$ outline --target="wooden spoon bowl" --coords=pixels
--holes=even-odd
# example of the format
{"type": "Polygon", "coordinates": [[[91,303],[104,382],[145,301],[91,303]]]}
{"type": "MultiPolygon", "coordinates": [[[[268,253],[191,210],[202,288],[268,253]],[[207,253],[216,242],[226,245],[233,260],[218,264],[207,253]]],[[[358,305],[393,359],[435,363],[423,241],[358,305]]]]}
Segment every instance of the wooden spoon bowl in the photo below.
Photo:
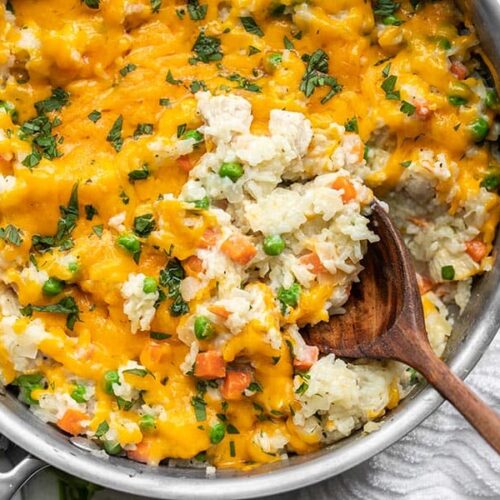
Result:
{"type": "Polygon", "coordinates": [[[351,358],[386,358],[398,360],[416,369],[439,391],[441,395],[452,403],[496,451],[500,453],[500,417],[470,390],[431,349],[426,332],[421,299],[411,256],[392,220],[379,202],[373,202],[371,216],[371,228],[380,238],[379,242],[371,244],[363,261],[364,269],[360,274],[359,282],[353,284],[349,300],[346,305],[344,314],[331,316],[329,321],[305,328],[302,333],[308,345],[316,345],[323,354],[333,353],[337,356],[351,358]]]}

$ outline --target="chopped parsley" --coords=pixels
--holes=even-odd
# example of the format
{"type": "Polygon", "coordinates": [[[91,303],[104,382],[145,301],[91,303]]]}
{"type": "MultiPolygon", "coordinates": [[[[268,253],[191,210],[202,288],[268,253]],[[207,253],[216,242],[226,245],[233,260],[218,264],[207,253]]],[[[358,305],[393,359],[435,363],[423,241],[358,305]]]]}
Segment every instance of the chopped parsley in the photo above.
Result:
{"type": "Polygon", "coordinates": [[[258,25],[252,16],[244,16],[239,18],[246,32],[256,35],[260,37],[264,36],[264,32],[262,30],[258,25]]]}
{"type": "Polygon", "coordinates": [[[105,435],[109,430],[109,424],[106,422],[108,421],[102,421],[97,428],[95,433],[95,437],[99,438],[105,435]]]}
{"type": "Polygon", "coordinates": [[[408,161],[404,161],[399,164],[404,168],[407,168],[411,166],[412,161],[410,160],[406,160],[408,161]]]}
{"type": "Polygon", "coordinates": [[[188,304],[184,301],[180,292],[180,286],[181,282],[185,277],[185,272],[179,260],[173,257],[168,263],[166,267],[160,273],[159,279],[160,285],[168,289],[167,297],[173,300],[170,306],[170,313],[174,316],[180,316],[187,313],[189,310],[188,304]]]}
{"type": "Polygon", "coordinates": [[[95,215],[99,214],[98,213],[97,209],[92,205],[90,204],[88,204],[84,206],[86,217],[87,220],[91,221],[95,215]]]}
{"type": "Polygon", "coordinates": [[[400,111],[409,116],[411,116],[415,113],[416,109],[416,107],[412,104],[406,101],[402,101],[400,109],[400,111]]]}
{"type": "Polygon", "coordinates": [[[239,430],[232,424],[230,423],[228,423],[226,427],[226,430],[228,434],[234,434],[232,435],[239,434],[240,434],[239,430]]]}
{"type": "Polygon", "coordinates": [[[102,113],[96,110],[94,110],[88,115],[88,119],[94,123],[95,123],[101,119],[102,115],[102,113]]]}
{"type": "Polygon", "coordinates": [[[40,115],[54,111],[60,111],[63,107],[69,103],[69,95],[66,91],[61,88],[55,88],[49,98],[36,102],[34,106],[39,116],[40,115]]]}
{"type": "Polygon", "coordinates": [[[137,169],[132,171],[128,173],[128,178],[131,183],[133,183],[138,180],[143,180],[147,179],[150,175],[150,171],[148,166],[149,165],[145,164],[139,169],[137,169]]]}
{"type": "Polygon", "coordinates": [[[44,252],[54,247],[59,247],[65,251],[73,246],[73,242],[70,236],[76,225],[79,216],[78,197],[78,184],[74,184],[67,207],[61,206],[59,207],[61,216],[58,221],[56,234],[53,236],[42,236],[37,234],[32,236],[32,246],[39,252],[44,252]]]}
{"type": "Polygon", "coordinates": [[[236,455],[236,450],[235,443],[234,441],[230,441],[229,444],[230,455],[231,457],[235,457],[236,455]]]}
{"type": "Polygon", "coordinates": [[[4,240],[7,243],[11,244],[15,246],[20,246],[23,241],[22,236],[22,231],[14,226],[9,224],[4,228],[0,228],[0,239],[4,240]]]}
{"type": "Polygon", "coordinates": [[[172,336],[171,334],[163,333],[164,332],[151,331],[150,334],[150,338],[156,340],[165,340],[171,338],[172,336]]]}
{"type": "Polygon", "coordinates": [[[261,50],[254,46],[250,45],[247,52],[249,56],[256,54],[261,52],[261,50]]]}
{"type": "Polygon", "coordinates": [[[119,196],[121,200],[124,205],[128,205],[130,199],[126,192],[122,189],[120,193],[119,192],[119,196]]]}
{"type": "Polygon", "coordinates": [[[200,396],[198,394],[197,396],[193,396],[191,399],[191,405],[193,406],[195,414],[196,419],[198,422],[205,421],[206,419],[206,403],[204,399],[200,396]]]}
{"type": "Polygon", "coordinates": [[[98,238],[101,238],[103,233],[103,224],[99,224],[92,227],[92,231],[95,233],[98,238]]]}
{"type": "Polygon", "coordinates": [[[326,95],[321,100],[321,104],[325,104],[327,102],[342,90],[342,86],[338,83],[336,79],[328,74],[329,67],[329,57],[323,50],[318,49],[311,55],[306,55],[302,57],[307,63],[306,70],[302,78],[300,86],[300,90],[308,97],[312,96],[312,95],[318,87],[329,87],[330,89],[326,95]]]}
{"type": "Polygon", "coordinates": [[[66,315],[66,325],[69,330],[73,330],[75,322],[80,320],[79,315],[80,311],[73,297],[67,296],[62,299],[57,303],[39,306],[29,304],[21,309],[21,313],[25,316],[32,316],[33,311],[66,315]]]}
{"type": "Polygon", "coordinates": [[[208,5],[199,3],[199,0],[188,0],[187,9],[191,20],[196,21],[203,20],[206,16],[208,8],[208,5]]]}
{"type": "Polygon", "coordinates": [[[247,389],[251,392],[261,392],[263,391],[262,387],[259,383],[254,381],[250,383],[247,389]]]}
{"type": "Polygon", "coordinates": [[[178,125],[177,130],[177,138],[181,138],[185,133],[187,128],[187,126],[185,123],[183,124],[178,125]]]}
{"type": "Polygon", "coordinates": [[[180,85],[182,82],[182,80],[178,80],[174,78],[172,73],[170,69],[169,69],[167,73],[166,80],[169,83],[173,85],[180,85]]]}
{"type": "Polygon", "coordinates": [[[195,64],[199,62],[207,63],[221,60],[223,56],[220,46],[222,42],[217,37],[211,36],[207,36],[204,31],[201,31],[196,40],[191,50],[196,54],[196,57],[192,57],[188,60],[190,64],[195,64]]]}
{"type": "Polygon", "coordinates": [[[156,224],[152,214],[150,212],[149,214],[145,214],[134,218],[133,229],[136,234],[141,237],[146,237],[156,228],[156,224]]]}
{"type": "Polygon", "coordinates": [[[139,123],[136,127],[136,128],[133,134],[134,139],[136,139],[144,135],[152,135],[153,133],[153,124],[149,123],[139,123]]]}
{"type": "Polygon", "coordinates": [[[151,9],[153,13],[158,13],[160,9],[162,4],[162,0],[150,0],[151,9]]]}
{"type": "Polygon", "coordinates": [[[298,374],[302,380],[302,382],[299,386],[295,391],[296,394],[302,395],[308,390],[309,386],[310,375],[308,374],[300,373],[298,374]]]}
{"type": "Polygon", "coordinates": [[[165,107],[169,107],[171,103],[170,99],[168,98],[160,98],[159,101],[159,105],[165,107]]]}
{"type": "Polygon", "coordinates": [[[352,118],[346,121],[344,125],[346,133],[347,132],[353,132],[358,133],[359,131],[357,118],[356,117],[352,117],[352,118]]]}
{"type": "Polygon", "coordinates": [[[94,9],[98,9],[100,5],[100,0],[82,0],[82,4],[83,3],[89,8],[94,9]]]}
{"type": "Polygon", "coordinates": [[[123,370],[123,373],[126,373],[138,376],[142,378],[143,378],[149,373],[148,370],[140,368],[130,368],[132,369],[123,370]]]}
{"type": "Polygon", "coordinates": [[[293,50],[294,49],[294,45],[292,41],[286,36],[285,35],[283,40],[285,49],[289,50],[293,50]]]}
{"type": "Polygon", "coordinates": [[[137,68],[138,67],[134,64],[130,63],[128,64],[122,68],[121,68],[119,72],[122,77],[124,77],[128,74],[136,70],[137,68]]]}
{"type": "Polygon", "coordinates": [[[122,115],[119,116],[115,121],[112,126],[106,138],[107,142],[109,142],[115,150],[116,152],[120,151],[123,145],[123,139],[121,135],[122,131],[123,119],[122,115]]]}
{"type": "Polygon", "coordinates": [[[227,79],[238,83],[238,88],[252,92],[259,93],[262,91],[262,88],[258,85],[244,77],[236,73],[230,75],[227,79]]]}
{"type": "Polygon", "coordinates": [[[396,84],[397,80],[397,76],[393,75],[389,75],[382,83],[381,87],[384,91],[386,95],[386,99],[391,100],[400,100],[400,91],[395,89],[396,84]]]}
{"type": "Polygon", "coordinates": [[[43,156],[50,160],[62,156],[57,147],[64,139],[52,134],[53,129],[61,124],[61,120],[57,117],[52,120],[44,113],[58,111],[69,102],[69,94],[61,88],[55,88],[49,98],[35,103],[35,109],[37,110],[38,116],[24,122],[20,129],[19,135],[21,139],[27,141],[31,140],[32,151],[22,162],[23,165],[31,169],[38,165],[43,156]]]}
{"type": "Polygon", "coordinates": [[[190,85],[190,89],[192,93],[195,93],[201,90],[207,91],[208,89],[204,81],[202,80],[193,80],[190,85]]]}
{"type": "Polygon", "coordinates": [[[373,11],[375,15],[382,17],[390,16],[394,14],[401,5],[393,0],[376,0],[373,11]]]}

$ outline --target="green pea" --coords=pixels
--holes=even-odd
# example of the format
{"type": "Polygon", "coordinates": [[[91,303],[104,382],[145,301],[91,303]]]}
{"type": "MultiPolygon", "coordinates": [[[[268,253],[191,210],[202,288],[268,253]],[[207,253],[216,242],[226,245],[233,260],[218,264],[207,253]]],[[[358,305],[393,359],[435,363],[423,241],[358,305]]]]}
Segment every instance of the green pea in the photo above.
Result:
{"type": "Polygon", "coordinates": [[[492,173],[494,174],[489,174],[484,177],[480,184],[481,187],[485,188],[488,192],[493,192],[497,191],[500,187],[500,175],[498,174],[492,173]]]}
{"type": "Polygon", "coordinates": [[[397,26],[401,25],[403,21],[399,19],[394,15],[390,15],[383,18],[382,21],[384,25],[392,25],[397,26]]]}
{"type": "Polygon", "coordinates": [[[111,370],[112,371],[107,371],[104,375],[104,389],[107,394],[114,395],[113,386],[113,384],[120,384],[120,380],[119,375],[117,371],[111,370]]]}
{"type": "Polygon", "coordinates": [[[285,247],[285,242],[283,238],[279,235],[270,235],[265,237],[263,245],[264,252],[268,255],[272,256],[276,256],[282,253],[285,247]]]}
{"type": "Polygon", "coordinates": [[[455,95],[449,95],[448,98],[449,103],[457,107],[467,104],[467,99],[463,97],[455,95]]]}
{"type": "Polygon", "coordinates": [[[118,441],[104,441],[103,445],[106,452],[110,455],[117,455],[121,453],[122,452],[122,448],[118,441]]]}
{"type": "Polygon", "coordinates": [[[232,182],[236,182],[244,173],[243,167],[240,163],[234,162],[224,162],[221,166],[219,170],[219,177],[225,177],[229,178],[232,182]]]}
{"type": "Polygon", "coordinates": [[[157,292],[158,284],[155,278],[151,277],[145,277],[143,287],[143,292],[146,293],[153,293],[157,292]]]}
{"type": "Polygon", "coordinates": [[[73,274],[74,274],[79,271],[80,267],[78,262],[71,262],[67,267],[69,271],[73,274]]]}
{"type": "Polygon", "coordinates": [[[44,294],[49,296],[53,296],[57,295],[63,291],[64,287],[64,282],[54,277],[50,277],[49,279],[45,281],[42,287],[42,290],[44,294]]]}
{"type": "Polygon", "coordinates": [[[196,316],[194,324],[194,331],[195,335],[198,340],[207,340],[213,337],[214,333],[215,333],[213,323],[205,316],[196,316]]]}
{"type": "Polygon", "coordinates": [[[118,245],[130,253],[134,254],[140,251],[141,247],[140,241],[135,235],[129,234],[125,234],[118,237],[117,241],[118,245]]]}
{"type": "Polygon", "coordinates": [[[71,398],[77,402],[78,403],[83,403],[87,402],[86,393],[86,387],[82,385],[78,384],[77,384],[71,394],[71,398]]]}
{"type": "Polygon", "coordinates": [[[220,422],[215,424],[215,425],[211,427],[209,435],[210,437],[210,441],[212,444],[216,444],[220,443],[223,439],[225,435],[225,425],[220,422]]]}
{"type": "Polygon", "coordinates": [[[453,266],[451,265],[446,265],[441,268],[441,273],[442,279],[447,280],[453,280],[455,277],[455,270],[453,266]]]}
{"type": "Polygon", "coordinates": [[[196,200],[189,201],[193,204],[196,209],[207,210],[210,206],[210,200],[208,196],[206,196],[200,199],[196,200]]]}
{"type": "Polygon", "coordinates": [[[486,91],[485,103],[488,108],[495,108],[498,104],[498,95],[495,89],[490,89],[486,91]]]}
{"type": "Polygon", "coordinates": [[[487,120],[483,117],[479,117],[472,122],[469,126],[469,128],[472,138],[476,142],[481,142],[485,139],[489,132],[489,124],[487,120]]]}
{"type": "Polygon", "coordinates": [[[156,428],[156,422],[153,416],[149,415],[143,415],[140,420],[139,422],[139,426],[142,431],[144,431],[151,430],[156,428]]]}
{"type": "Polygon", "coordinates": [[[450,40],[444,37],[438,37],[437,42],[438,47],[444,50],[450,50],[452,46],[450,40]]]}
{"type": "Polygon", "coordinates": [[[281,287],[278,291],[278,299],[281,304],[281,309],[284,314],[289,306],[293,308],[298,305],[299,299],[301,292],[301,288],[299,284],[295,283],[288,289],[281,287]]]}

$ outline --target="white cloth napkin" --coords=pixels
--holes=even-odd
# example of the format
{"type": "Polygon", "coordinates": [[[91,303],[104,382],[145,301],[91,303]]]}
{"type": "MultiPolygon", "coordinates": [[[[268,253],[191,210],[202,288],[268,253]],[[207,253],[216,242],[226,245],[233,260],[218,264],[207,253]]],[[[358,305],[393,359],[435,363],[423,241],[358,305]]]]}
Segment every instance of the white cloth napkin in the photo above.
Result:
{"type": "MultiPolygon", "coordinates": [[[[407,436],[382,453],[361,465],[337,477],[314,486],[292,492],[265,498],[261,500],[383,500],[399,499],[412,500],[456,500],[489,499],[500,500],[500,458],[477,434],[470,425],[446,402],[438,411],[407,436]]],[[[479,363],[467,378],[467,383],[473,388],[492,406],[500,411],[500,335],[498,335],[479,363]]],[[[58,498],[55,479],[50,472],[45,472],[31,482],[24,490],[24,498],[31,500],[53,500],[58,498]]],[[[139,498],[106,490],[97,493],[94,500],[129,500],[139,498]]]]}

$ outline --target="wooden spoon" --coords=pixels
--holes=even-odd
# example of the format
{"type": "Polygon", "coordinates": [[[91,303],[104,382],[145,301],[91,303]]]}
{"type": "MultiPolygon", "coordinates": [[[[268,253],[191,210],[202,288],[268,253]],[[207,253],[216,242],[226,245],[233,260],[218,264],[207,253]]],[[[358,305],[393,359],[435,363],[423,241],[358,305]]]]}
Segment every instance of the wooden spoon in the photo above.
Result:
{"type": "Polygon", "coordinates": [[[304,329],[302,333],[307,343],[318,347],[322,353],[333,353],[337,356],[351,358],[386,358],[398,360],[418,370],[470,423],[496,451],[500,454],[500,417],[466,386],[431,349],[425,328],[422,304],[411,257],[398,231],[388,215],[378,202],[373,202],[370,227],[380,237],[380,241],[371,245],[363,261],[364,269],[360,275],[360,282],[353,285],[345,314],[332,316],[330,320],[304,329]]]}

